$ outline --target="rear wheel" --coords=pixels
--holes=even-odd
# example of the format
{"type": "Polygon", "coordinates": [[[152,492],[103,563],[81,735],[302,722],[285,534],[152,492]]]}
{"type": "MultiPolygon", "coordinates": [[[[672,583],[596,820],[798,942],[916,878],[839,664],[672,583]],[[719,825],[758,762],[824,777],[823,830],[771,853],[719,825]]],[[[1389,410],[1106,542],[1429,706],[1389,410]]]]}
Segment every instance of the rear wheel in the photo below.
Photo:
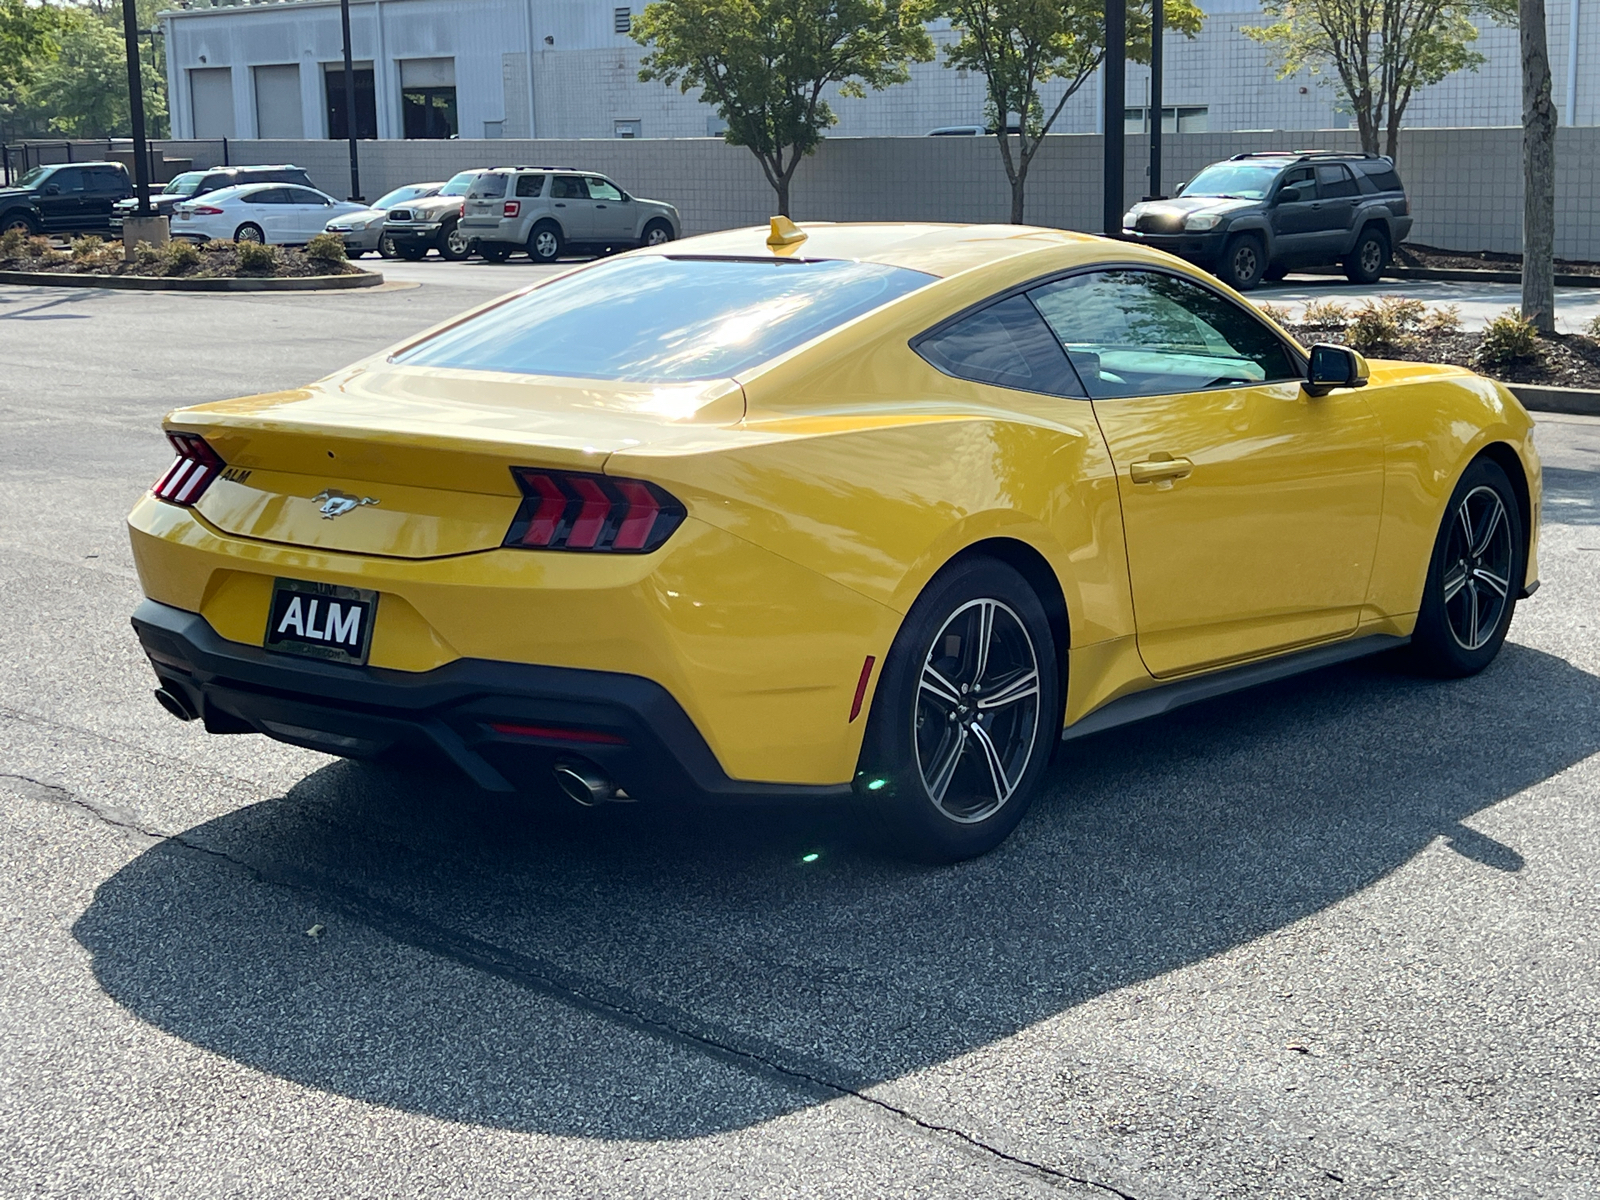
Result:
{"type": "Polygon", "coordinates": [[[456,262],[465,261],[471,254],[471,240],[459,228],[458,224],[452,220],[442,228],[437,245],[441,257],[449,261],[456,262]]]}
{"type": "Polygon", "coordinates": [[[529,236],[527,244],[527,252],[530,259],[539,263],[554,263],[563,250],[563,237],[559,226],[554,221],[541,221],[534,227],[529,236]]]}
{"type": "Polygon", "coordinates": [[[1361,284],[1371,284],[1378,281],[1389,258],[1388,240],[1380,229],[1372,226],[1363,230],[1351,252],[1343,262],[1344,271],[1351,282],[1361,284]]]}
{"type": "Polygon", "coordinates": [[[1224,282],[1238,291],[1246,291],[1258,286],[1268,265],[1264,243],[1258,234],[1245,233],[1233,236],[1225,246],[1217,274],[1224,282]]]}
{"type": "Polygon", "coordinates": [[[243,242],[264,243],[265,239],[263,229],[254,223],[244,223],[236,229],[234,236],[235,242],[243,242]]]}
{"type": "Polygon", "coordinates": [[[476,251],[482,258],[489,262],[500,263],[507,262],[513,251],[513,247],[500,243],[481,243],[477,244],[476,251]]]}
{"type": "Polygon", "coordinates": [[[1509,628],[1526,568],[1526,537],[1514,491],[1503,467],[1482,457],[1469,466],[1451,496],[1432,556],[1412,643],[1413,657],[1430,673],[1446,677],[1462,677],[1482,671],[1498,653],[1509,628]]]}
{"type": "Polygon", "coordinates": [[[1058,733],[1059,687],[1056,653],[1048,620],[1034,591],[1014,568],[990,559],[970,559],[941,572],[912,607],[886,659],[873,703],[856,785],[894,851],[922,861],[952,862],[986,853],[1010,835],[1033,800],[1058,733]]]}

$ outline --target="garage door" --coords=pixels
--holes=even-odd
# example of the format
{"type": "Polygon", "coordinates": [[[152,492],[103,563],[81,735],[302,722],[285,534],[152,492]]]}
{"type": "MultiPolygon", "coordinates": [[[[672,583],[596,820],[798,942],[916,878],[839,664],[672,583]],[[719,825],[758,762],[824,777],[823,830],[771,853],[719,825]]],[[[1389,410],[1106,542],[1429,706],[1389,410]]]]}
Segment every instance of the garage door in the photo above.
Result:
{"type": "Polygon", "coordinates": [[[215,68],[193,69],[189,72],[195,138],[231,138],[236,137],[231,68],[215,68]]]}
{"type": "Polygon", "coordinates": [[[299,66],[295,64],[259,66],[254,68],[258,137],[265,139],[300,139],[306,136],[304,129],[299,66]]]}

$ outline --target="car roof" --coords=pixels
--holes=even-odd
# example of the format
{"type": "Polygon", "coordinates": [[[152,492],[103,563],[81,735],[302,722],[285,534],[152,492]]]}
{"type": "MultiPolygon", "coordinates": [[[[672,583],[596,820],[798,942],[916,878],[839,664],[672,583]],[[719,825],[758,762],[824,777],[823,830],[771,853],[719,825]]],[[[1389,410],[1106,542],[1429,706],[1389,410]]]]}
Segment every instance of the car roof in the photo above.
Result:
{"type": "Polygon", "coordinates": [[[766,225],[690,237],[658,248],[657,253],[674,256],[701,255],[712,257],[827,259],[853,259],[903,267],[945,277],[1022,255],[1051,251],[1051,257],[1092,262],[1112,257],[1125,261],[1172,262],[1167,257],[1136,245],[1060,229],[1003,224],[981,225],[918,223],[848,223],[804,222],[797,226],[807,237],[801,242],[775,247],[769,244],[770,228],[766,225]]]}

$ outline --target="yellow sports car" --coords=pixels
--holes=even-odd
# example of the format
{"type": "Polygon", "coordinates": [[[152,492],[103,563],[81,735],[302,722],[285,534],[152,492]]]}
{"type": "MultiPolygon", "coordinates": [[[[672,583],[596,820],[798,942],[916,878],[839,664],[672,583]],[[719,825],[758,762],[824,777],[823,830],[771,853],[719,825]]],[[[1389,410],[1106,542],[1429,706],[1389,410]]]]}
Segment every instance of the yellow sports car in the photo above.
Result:
{"type": "Polygon", "coordinates": [[[595,262],[496,301],[308,387],[174,411],[165,424],[178,459],[129,517],[145,600],[133,618],[169,711],[217,733],[253,732],[344,756],[429,748],[490,790],[559,783],[578,800],[857,796],[911,856],[950,861],[993,848],[1024,815],[1056,744],[1210,695],[1403,644],[1435,674],[1476,673],[1497,654],[1518,600],[1535,589],[1541,478],[1528,416],[1503,386],[1454,367],[1366,361],[1341,346],[1303,348],[1212,277],[1160,252],[1069,232],[1013,226],[789,224],[770,227],[719,233],[595,262]]]}

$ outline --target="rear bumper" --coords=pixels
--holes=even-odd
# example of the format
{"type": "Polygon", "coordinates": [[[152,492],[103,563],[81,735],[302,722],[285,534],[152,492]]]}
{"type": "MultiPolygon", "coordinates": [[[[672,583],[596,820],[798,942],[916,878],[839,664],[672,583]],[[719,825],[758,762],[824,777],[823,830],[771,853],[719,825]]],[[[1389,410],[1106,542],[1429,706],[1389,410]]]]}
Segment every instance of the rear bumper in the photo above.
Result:
{"type": "Polygon", "coordinates": [[[598,765],[633,798],[663,800],[821,798],[848,796],[851,785],[760,784],[729,778],[688,715],[664,687],[641,677],[604,671],[461,658],[425,673],[347,666],[286,656],[221,638],[200,615],[146,599],[131,620],[162,686],[184,697],[213,733],[259,732],[282,741],[349,757],[374,757],[394,747],[429,748],[486,789],[500,791],[545,785],[557,760],[583,758],[598,765]]]}

